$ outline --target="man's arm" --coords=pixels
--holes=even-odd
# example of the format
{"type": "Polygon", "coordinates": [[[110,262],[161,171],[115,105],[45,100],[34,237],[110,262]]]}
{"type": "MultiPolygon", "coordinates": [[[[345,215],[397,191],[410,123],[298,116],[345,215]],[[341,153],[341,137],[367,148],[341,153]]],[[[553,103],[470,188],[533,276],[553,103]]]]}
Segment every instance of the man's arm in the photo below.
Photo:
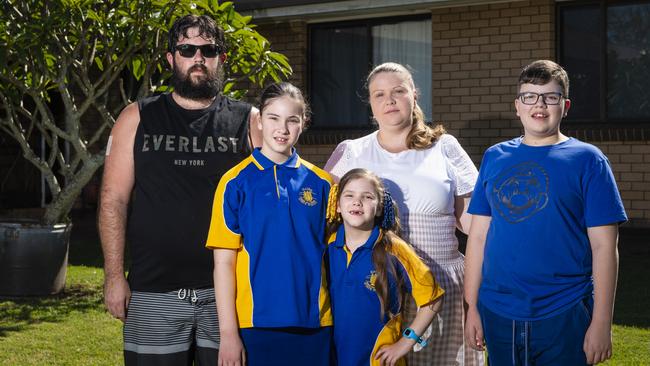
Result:
{"type": "Polygon", "coordinates": [[[251,148],[260,147],[262,146],[262,133],[259,128],[258,123],[261,117],[260,113],[258,109],[252,106],[249,116],[249,141],[251,148]]]}
{"type": "Polygon", "coordinates": [[[130,290],[124,274],[124,256],[127,210],[134,183],[134,163],[133,150],[135,135],[140,118],[137,104],[134,103],[126,107],[119,116],[112,130],[107,149],[102,184],[98,218],[98,226],[104,258],[104,300],[109,313],[124,322],[130,297],[130,290]]]}
{"type": "Polygon", "coordinates": [[[618,270],[618,224],[611,224],[602,226],[592,227],[587,229],[592,252],[592,268],[594,288],[594,304],[592,320],[585,336],[583,348],[587,358],[587,363],[592,364],[600,363],[612,357],[612,336],[611,332],[614,302],[618,270]]]}
{"type": "Polygon", "coordinates": [[[477,350],[483,350],[484,336],[479,313],[477,308],[479,287],[482,279],[482,274],[481,274],[484,256],[484,252],[486,237],[491,221],[491,216],[473,215],[469,232],[466,250],[465,261],[465,267],[464,288],[465,300],[468,306],[465,329],[465,336],[468,343],[471,347],[477,350]]]}

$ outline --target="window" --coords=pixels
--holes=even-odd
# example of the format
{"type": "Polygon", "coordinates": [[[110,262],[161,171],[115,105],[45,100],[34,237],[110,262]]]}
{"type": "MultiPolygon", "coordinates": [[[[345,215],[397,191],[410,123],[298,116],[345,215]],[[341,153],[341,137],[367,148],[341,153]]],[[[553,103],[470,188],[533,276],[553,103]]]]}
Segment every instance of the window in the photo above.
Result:
{"type": "Polygon", "coordinates": [[[313,112],[312,127],[318,129],[362,129],[371,127],[370,114],[365,87],[365,78],[374,65],[389,61],[401,63],[410,67],[419,93],[418,102],[428,120],[431,116],[431,21],[429,16],[421,17],[386,20],[367,20],[351,22],[313,25],[310,29],[310,94],[310,100],[313,112]]]}
{"type": "Polygon", "coordinates": [[[607,121],[650,122],[650,1],[634,1],[622,3],[596,1],[585,3],[560,5],[559,9],[560,61],[566,68],[570,78],[570,95],[573,103],[567,119],[577,121],[603,122],[607,121]]]}

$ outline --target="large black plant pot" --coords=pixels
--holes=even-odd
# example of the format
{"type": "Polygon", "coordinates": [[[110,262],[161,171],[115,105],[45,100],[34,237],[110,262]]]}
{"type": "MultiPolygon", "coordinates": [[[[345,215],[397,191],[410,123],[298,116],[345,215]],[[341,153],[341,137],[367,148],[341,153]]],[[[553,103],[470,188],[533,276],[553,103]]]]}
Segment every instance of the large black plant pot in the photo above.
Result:
{"type": "Polygon", "coordinates": [[[56,294],[62,291],[65,283],[67,266],[70,234],[72,224],[43,225],[33,221],[23,220],[9,222],[0,222],[0,297],[42,296],[56,294]]]}

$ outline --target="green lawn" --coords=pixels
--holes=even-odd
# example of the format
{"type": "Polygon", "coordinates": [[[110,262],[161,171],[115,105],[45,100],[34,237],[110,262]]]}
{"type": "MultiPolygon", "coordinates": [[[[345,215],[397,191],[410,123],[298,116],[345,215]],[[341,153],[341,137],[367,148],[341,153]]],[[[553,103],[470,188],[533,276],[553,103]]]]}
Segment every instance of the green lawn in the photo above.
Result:
{"type": "Polygon", "coordinates": [[[74,225],[70,248],[68,272],[64,293],[55,297],[26,299],[14,301],[0,301],[0,366],[27,365],[122,365],[122,343],[121,322],[113,318],[105,311],[102,295],[103,274],[101,249],[94,225],[94,214],[85,216],[73,216],[74,225]]]}
{"type": "MultiPolygon", "coordinates": [[[[101,253],[96,236],[90,229],[80,227],[71,244],[70,261],[65,293],[55,297],[9,301],[0,300],[0,365],[122,365],[122,346],[121,323],[105,313],[102,298],[102,288],[103,272],[101,268],[101,253]]],[[[604,365],[650,365],[650,290],[645,281],[650,269],[650,246],[646,238],[650,238],[648,230],[624,230],[621,235],[620,252],[620,273],[615,315],[614,338],[614,357],[604,365]]]]}
{"type": "Polygon", "coordinates": [[[98,268],[79,266],[69,266],[65,293],[59,296],[47,298],[0,302],[0,365],[122,365],[122,344],[121,323],[110,316],[104,310],[101,287],[104,272],[98,268]]]}

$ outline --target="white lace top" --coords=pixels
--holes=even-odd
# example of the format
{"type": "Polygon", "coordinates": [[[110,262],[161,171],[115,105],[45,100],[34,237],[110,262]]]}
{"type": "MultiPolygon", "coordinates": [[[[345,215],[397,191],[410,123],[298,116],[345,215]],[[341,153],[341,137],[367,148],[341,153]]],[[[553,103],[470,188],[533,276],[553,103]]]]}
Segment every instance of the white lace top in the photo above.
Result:
{"type": "Polygon", "coordinates": [[[403,238],[414,247],[416,252],[432,270],[437,281],[445,291],[444,304],[440,313],[434,320],[429,329],[432,333],[430,345],[418,352],[410,352],[409,365],[455,365],[478,366],[483,365],[481,354],[464,345],[463,331],[464,327],[463,283],[464,273],[464,258],[458,250],[458,242],[455,235],[456,221],[454,209],[455,197],[472,192],[478,173],[472,161],[453,136],[444,133],[431,148],[424,150],[408,150],[398,153],[391,153],[380,147],[376,132],[361,138],[341,142],[335,150],[324,168],[338,179],[353,168],[366,168],[373,171],[382,178],[399,206],[403,238]]]}
{"type": "Polygon", "coordinates": [[[377,139],[377,131],[359,139],[343,141],[339,144],[327,162],[325,169],[339,179],[348,171],[355,168],[367,168],[381,177],[400,208],[400,217],[412,213],[447,215],[454,214],[454,197],[472,192],[477,178],[478,172],[468,155],[452,135],[444,134],[431,148],[424,150],[407,150],[397,153],[391,153],[382,148],[377,139]]]}

